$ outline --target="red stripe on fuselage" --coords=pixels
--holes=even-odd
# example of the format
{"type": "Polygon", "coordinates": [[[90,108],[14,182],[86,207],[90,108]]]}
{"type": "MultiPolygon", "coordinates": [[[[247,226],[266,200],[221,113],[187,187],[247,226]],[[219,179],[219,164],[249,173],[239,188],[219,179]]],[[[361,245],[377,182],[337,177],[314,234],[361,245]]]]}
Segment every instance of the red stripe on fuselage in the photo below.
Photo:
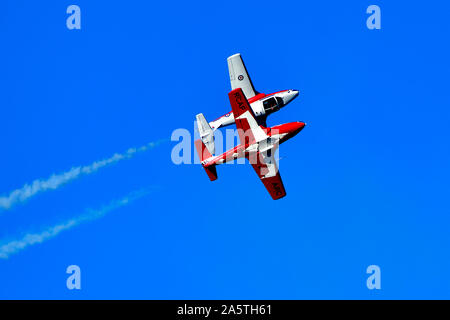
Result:
{"type": "MultiPolygon", "coordinates": [[[[279,142],[280,144],[288,140],[294,136],[304,128],[305,123],[301,122],[293,122],[266,128],[262,126],[261,127],[264,131],[269,137],[274,136],[272,135],[287,134],[279,142]]],[[[218,162],[222,160],[225,162],[231,161],[245,156],[245,151],[252,143],[244,145],[240,144],[220,155],[214,157],[203,166],[208,166],[212,165],[219,164],[218,162]],[[232,156],[237,152],[237,158],[232,156]]]]}
{"type": "MultiPolygon", "coordinates": [[[[279,93],[284,92],[289,90],[282,90],[280,91],[269,94],[259,93],[253,97],[249,99],[248,100],[249,104],[255,103],[254,102],[262,99],[276,94],[279,93]]],[[[228,115],[232,114],[232,111],[229,112],[210,122],[214,122],[228,115]]]]}

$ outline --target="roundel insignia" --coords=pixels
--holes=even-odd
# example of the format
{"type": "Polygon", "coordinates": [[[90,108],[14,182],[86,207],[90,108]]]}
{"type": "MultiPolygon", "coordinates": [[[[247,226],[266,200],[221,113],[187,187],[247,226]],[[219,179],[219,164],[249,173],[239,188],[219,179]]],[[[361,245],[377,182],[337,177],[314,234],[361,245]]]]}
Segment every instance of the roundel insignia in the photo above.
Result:
{"type": "Polygon", "coordinates": [[[239,75],[238,78],[239,81],[241,81],[245,78],[244,77],[243,75],[239,75]]]}

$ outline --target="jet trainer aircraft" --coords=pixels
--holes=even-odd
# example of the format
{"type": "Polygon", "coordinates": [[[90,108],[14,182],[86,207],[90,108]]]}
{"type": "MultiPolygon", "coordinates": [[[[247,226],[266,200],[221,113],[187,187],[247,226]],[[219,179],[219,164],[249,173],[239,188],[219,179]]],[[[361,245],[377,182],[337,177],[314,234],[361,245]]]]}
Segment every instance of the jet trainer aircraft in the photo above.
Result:
{"type": "MultiPolygon", "coordinates": [[[[277,111],[289,103],[299,95],[299,91],[295,90],[285,90],[269,94],[260,93],[255,90],[242,58],[239,53],[227,58],[232,91],[237,88],[241,88],[247,99],[258,123],[259,124],[266,126],[266,119],[268,115],[277,111]]],[[[208,124],[203,114],[196,115],[200,136],[210,152],[214,154],[214,130],[235,123],[233,112],[231,111],[208,124]]]]}
{"type": "Polygon", "coordinates": [[[274,155],[279,144],[284,142],[293,137],[304,128],[305,123],[301,122],[294,122],[275,126],[268,128],[258,124],[255,118],[256,116],[244,94],[243,89],[239,88],[233,90],[229,93],[229,97],[233,114],[241,143],[235,147],[218,156],[213,156],[200,138],[194,142],[202,165],[211,181],[217,180],[217,175],[216,166],[235,159],[246,157],[251,164],[266,188],[274,200],[279,199],[285,196],[286,192],[278,170],[274,155]]]}

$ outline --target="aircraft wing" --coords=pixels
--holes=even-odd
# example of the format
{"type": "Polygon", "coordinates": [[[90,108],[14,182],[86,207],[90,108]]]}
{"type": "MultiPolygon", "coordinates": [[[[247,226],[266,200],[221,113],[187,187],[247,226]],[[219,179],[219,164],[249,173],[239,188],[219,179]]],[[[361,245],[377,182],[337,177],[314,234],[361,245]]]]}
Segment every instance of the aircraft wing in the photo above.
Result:
{"type": "Polygon", "coordinates": [[[229,72],[232,90],[239,88],[242,89],[247,99],[253,98],[256,94],[256,90],[255,90],[242,58],[240,54],[238,53],[227,58],[229,72]]]}
{"type": "Polygon", "coordinates": [[[258,124],[255,119],[254,114],[241,88],[237,88],[229,93],[229,97],[233,112],[241,143],[246,146],[248,154],[247,158],[251,164],[266,188],[274,200],[284,197],[286,193],[275,161],[274,154],[277,147],[258,124]]]}
{"type": "Polygon", "coordinates": [[[245,145],[255,143],[263,140],[267,140],[269,138],[261,127],[260,127],[255,119],[255,116],[241,88],[233,89],[229,94],[229,98],[238,132],[240,138],[241,144],[245,145]]]}
{"type": "Polygon", "coordinates": [[[286,195],[286,192],[280,175],[278,169],[274,156],[274,149],[271,149],[265,152],[258,152],[253,155],[249,156],[249,160],[253,167],[255,171],[274,200],[282,198],[286,195]]]}

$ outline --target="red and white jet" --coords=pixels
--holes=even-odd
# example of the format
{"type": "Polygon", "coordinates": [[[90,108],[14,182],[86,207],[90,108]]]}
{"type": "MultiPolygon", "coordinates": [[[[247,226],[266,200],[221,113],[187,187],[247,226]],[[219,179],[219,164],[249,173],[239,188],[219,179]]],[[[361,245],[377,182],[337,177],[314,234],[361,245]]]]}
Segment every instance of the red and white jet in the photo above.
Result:
{"type": "MultiPolygon", "coordinates": [[[[227,58],[232,91],[237,88],[241,88],[250,105],[252,111],[259,125],[260,124],[266,126],[266,119],[268,115],[277,111],[289,103],[299,95],[299,90],[285,90],[269,94],[260,93],[256,91],[253,85],[242,58],[239,53],[227,58]]],[[[215,120],[208,123],[203,114],[196,115],[200,135],[203,141],[210,150],[214,145],[214,130],[226,126],[233,124],[235,121],[232,110],[230,112],[222,116],[215,120]]]]}
{"type": "Polygon", "coordinates": [[[246,157],[251,164],[266,188],[274,200],[279,199],[285,196],[286,192],[278,170],[274,155],[279,144],[284,142],[293,137],[304,128],[305,123],[301,122],[294,122],[275,126],[268,128],[259,124],[256,120],[256,116],[244,94],[243,89],[239,88],[233,90],[229,93],[229,97],[233,114],[241,143],[237,146],[218,156],[213,156],[207,146],[203,143],[201,139],[195,141],[195,145],[202,165],[211,181],[217,180],[217,175],[216,166],[235,159],[246,157]]]}

